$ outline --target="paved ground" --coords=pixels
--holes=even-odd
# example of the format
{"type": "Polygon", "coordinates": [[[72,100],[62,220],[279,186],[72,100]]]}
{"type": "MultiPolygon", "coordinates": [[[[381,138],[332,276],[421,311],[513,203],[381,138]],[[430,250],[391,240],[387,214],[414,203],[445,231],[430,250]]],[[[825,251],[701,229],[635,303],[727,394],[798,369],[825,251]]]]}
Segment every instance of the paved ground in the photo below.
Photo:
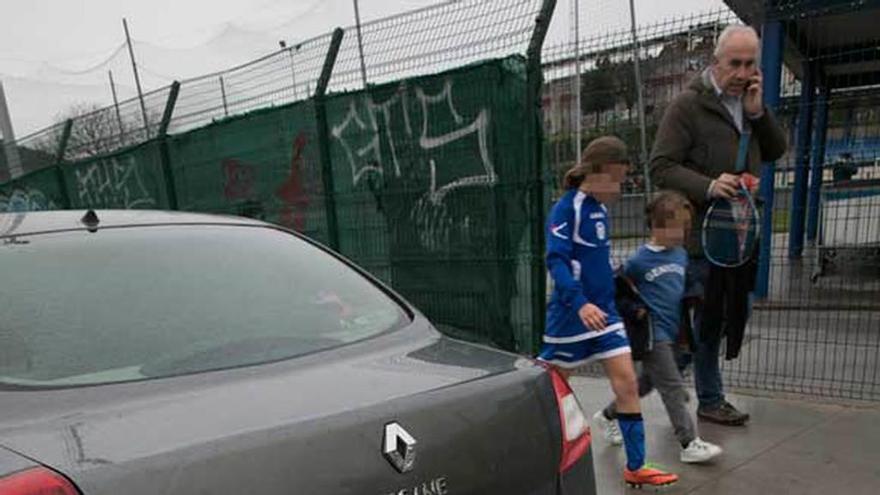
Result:
{"type": "MultiPolygon", "coordinates": [[[[663,493],[676,494],[750,495],[757,494],[871,495],[880,493],[880,405],[868,407],[854,407],[732,395],[729,400],[752,414],[752,422],[744,428],[730,428],[700,423],[701,436],[725,447],[725,453],[716,463],[706,466],[683,465],[678,460],[678,446],[659,397],[656,393],[642,401],[646,419],[649,459],[677,471],[683,478],[678,485],[664,489],[663,493]]],[[[594,434],[593,448],[600,494],[641,493],[624,486],[620,478],[624,457],[622,448],[608,446],[600,435],[594,434]]],[[[572,383],[589,417],[610,398],[610,390],[603,379],[575,377],[572,383]]]]}

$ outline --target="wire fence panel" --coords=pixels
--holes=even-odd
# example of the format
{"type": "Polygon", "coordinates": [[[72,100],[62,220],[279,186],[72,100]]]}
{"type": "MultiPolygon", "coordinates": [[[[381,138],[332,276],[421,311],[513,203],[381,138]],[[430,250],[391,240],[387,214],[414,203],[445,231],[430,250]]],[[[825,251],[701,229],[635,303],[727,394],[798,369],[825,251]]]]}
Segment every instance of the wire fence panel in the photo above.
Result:
{"type": "Polygon", "coordinates": [[[764,214],[772,217],[769,296],[757,306],[746,351],[740,360],[727,363],[727,373],[741,386],[772,391],[785,391],[855,399],[879,400],[878,373],[880,369],[880,210],[880,112],[876,111],[880,92],[880,62],[875,53],[880,39],[875,28],[880,11],[861,5],[826,2],[803,2],[783,1],[765,13],[766,22],[778,22],[785,29],[785,55],[779,117],[788,134],[789,152],[776,164],[774,209],[764,214]]]}
{"type": "Polygon", "coordinates": [[[788,151],[763,178],[773,203],[763,209],[767,295],[756,300],[739,359],[722,362],[727,386],[880,401],[880,121],[880,61],[876,51],[878,10],[863,2],[778,2],[768,11],[760,1],[729,0],[731,8],[642,25],[635,28],[585,36],[577,42],[542,47],[541,113],[530,95],[531,75],[523,55],[535,31],[542,0],[464,1],[449,2],[346,29],[329,81],[329,93],[316,95],[333,36],[320,36],[235,68],[183,81],[164,136],[160,126],[172,89],[167,86],[111,107],[90,111],[73,120],[66,148],[64,122],[17,141],[27,175],[0,183],[0,211],[23,211],[69,207],[170,208],[251,216],[291,228],[333,246],[396,288],[448,333],[530,354],[543,327],[548,282],[538,275],[543,256],[539,236],[550,200],[558,196],[561,177],[577,160],[576,151],[601,134],[616,134],[627,143],[634,161],[621,200],[611,207],[614,261],[624,261],[646,238],[645,218],[647,153],[642,154],[642,132],[649,152],[662,117],[674,98],[712,63],[716,37],[727,25],[744,22],[782,30],[779,98],[766,94],[787,136],[788,151]],[[544,141],[530,124],[540,119],[544,141]]]}
{"type": "Polygon", "coordinates": [[[175,100],[171,86],[115,106],[92,111],[72,121],[66,148],[62,146],[65,128],[62,124],[30,138],[45,154],[29,168],[39,170],[0,187],[0,207],[5,211],[70,208],[172,209],[249,216],[284,226],[331,245],[404,295],[448,334],[532,354],[544,320],[533,301],[544,297],[545,281],[534,274],[543,254],[534,250],[529,227],[543,222],[543,205],[532,200],[541,142],[529,122],[538,122],[538,107],[530,92],[525,53],[545,0],[486,1],[452,1],[362,26],[363,64],[356,28],[348,28],[337,54],[331,51],[333,35],[317,37],[239,67],[181,82],[175,100]],[[324,66],[335,58],[328,94],[318,88],[324,66]],[[61,161],[50,151],[65,148],[61,161]],[[367,69],[368,85],[364,88],[362,67],[367,69]]]}
{"type": "Polygon", "coordinates": [[[64,183],[68,191],[71,208],[133,209],[169,209],[169,200],[165,194],[164,181],[158,144],[154,141],[149,141],[121,152],[84,159],[60,168],[64,176],[64,183]]]}
{"type": "Polygon", "coordinates": [[[314,119],[314,102],[307,100],[278,108],[259,111],[171,137],[169,149],[179,206],[183,210],[247,216],[264,220],[296,230],[320,241],[327,242],[326,220],[324,216],[325,195],[322,184],[318,144],[319,138],[314,119]]]}
{"type": "Polygon", "coordinates": [[[615,134],[626,142],[635,161],[631,175],[624,185],[624,192],[639,193],[644,191],[644,163],[638,160],[641,150],[637,90],[640,85],[643,93],[648,151],[652,146],[657,127],[667,106],[710,61],[716,38],[723,28],[738,19],[730,10],[721,10],[640,26],[637,30],[638,49],[634,50],[633,34],[627,29],[582,39],[577,48],[580,54],[578,65],[575,43],[545,46],[543,58],[545,83],[542,100],[545,134],[548,140],[550,164],[559,178],[575,163],[577,116],[582,118],[581,149],[594,138],[607,133],[615,134]],[[635,81],[634,56],[637,52],[642,82],[635,81]],[[581,109],[575,106],[579,86],[581,109]],[[581,71],[579,78],[576,69],[579,64],[581,71]]]}
{"type": "MultiPolygon", "coordinates": [[[[775,10],[763,11],[762,2],[728,1],[733,8],[638,27],[637,36],[641,82],[636,81],[633,66],[633,37],[630,29],[614,32],[544,49],[543,116],[549,159],[557,181],[576,161],[577,119],[582,119],[581,147],[600,134],[616,134],[627,142],[633,157],[639,157],[638,109],[634,88],[642,87],[649,149],[660,121],[669,103],[711,64],[717,36],[728,25],[745,21],[756,24],[779,21],[785,33],[779,104],[775,112],[788,138],[788,152],[776,163],[773,207],[763,209],[769,223],[762,241],[770,243],[768,297],[756,300],[739,359],[722,362],[726,385],[754,390],[869,400],[879,400],[880,338],[880,173],[880,60],[876,55],[878,11],[859,5],[779,1],[775,10]],[[576,73],[576,47],[580,54],[581,77],[576,73]],[[579,87],[581,106],[575,104],[579,87]]],[[[647,237],[644,221],[644,163],[636,163],[625,186],[625,195],[612,209],[615,261],[624,261],[647,237]]]]}
{"type": "MultiPolygon", "coordinates": [[[[482,60],[524,53],[535,27],[536,14],[541,10],[542,0],[506,0],[502,2],[479,0],[454,0],[395,16],[366,23],[361,26],[362,52],[367,84],[379,84],[414,76],[442,71],[482,60]]],[[[363,88],[361,54],[356,27],[348,27],[329,89],[336,92],[363,88]]]]}
{"type": "Polygon", "coordinates": [[[283,49],[259,60],[217,73],[182,81],[180,94],[169,128],[170,133],[180,133],[212,122],[258,109],[309,99],[314,93],[330,43],[331,35],[327,34],[283,49]]]}
{"type": "Polygon", "coordinates": [[[516,274],[528,271],[530,253],[526,227],[540,218],[530,218],[525,202],[526,180],[530,176],[529,162],[522,159],[537,143],[530,143],[524,126],[520,125],[529,115],[525,99],[525,61],[521,56],[493,61],[432,76],[371,87],[370,91],[333,97],[327,103],[337,213],[339,218],[340,250],[385,279],[433,319],[470,336],[508,348],[530,350],[533,320],[528,313],[529,290],[517,291],[516,274]]]}
{"type": "Polygon", "coordinates": [[[56,171],[51,168],[46,168],[29,174],[26,180],[8,182],[0,186],[0,212],[44,211],[62,209],[64,204],[63,193],[59,184],[56,171]]]}
{"type": "MultiPolygon", "coordinates": [[[[367,68],[367,83],[378,84],[441,71],[483,60],[524,53],[535,26],[535,20],[544,0],[512,0],[504,2],[487,2],[480,0],[455,0],[363,24],[360,29],[362,44],[355,26],[347,27],[328,89],[333,92],[363,89],[362,67],[367,68]]],[[[181,81],[180,92],[167,130],[171,134],[180,133],[226,118],[269,106],[278,106],[312,97],[333,35],[329,33],[288,47],[247,64],[211,74],[181,81]]],[[[71,136],[63,158],[70,161],[111,153],[156,137],[171,87],[167,86],[109,107],[89,109],[74,117],[71,136]]],[[[53,165],[64,126],[64,122],[16,140],[21,152],[25,173],[53,165]]],[[[6,167],[0,167],[0,180],[6,180],[6,167]]]]}
{"type": "MultiPolygon", "coordinates": [[[[25,174],[46,168],[54,164],[57,160],[58,144],[61,138],[65,124],[59,123],[45,129],[17,139],[16,143],[22,164],[22,169],[25,174]]],[[[0,167],[0,181],[10,180],[6,167],[0,167]]],[[[4,154],[0,152],[0,160],[6,161],[4,154]]]]}

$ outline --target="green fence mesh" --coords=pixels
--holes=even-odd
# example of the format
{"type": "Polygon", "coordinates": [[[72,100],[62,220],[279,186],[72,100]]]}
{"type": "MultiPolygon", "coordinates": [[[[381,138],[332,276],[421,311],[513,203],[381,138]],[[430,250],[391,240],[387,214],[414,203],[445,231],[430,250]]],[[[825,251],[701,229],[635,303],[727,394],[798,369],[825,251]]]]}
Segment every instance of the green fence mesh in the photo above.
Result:
{"type": "Polygon", "coordinates": [[[180,210],[234,214],[261,219],[300,231],[324,243],[327,235],[314,103],[307,101],[272,109],[263,110],[172,137],[169,144],[169,154],[180,210]]]}
{"type": "Polygon", "coordinates": [[[65,203],[61,186],[59,181],[58,168],[50,167],[26,175],[17,180],[0,185],[0,212],[11,212],[40,211],[64,208],[65,203]]]}
{"type": "Polygon", "coordinates": [[[340,94],[250,113],[177,135],[161,137],[111,155],[79,161],[33,173],[0,190],[0,210],[62,208],[169,209],[168,191],[173,189],[180,210],[241,215],[258,218],[294,229],[325,243],[331,242],[329,214],[335,212],[338,250],[398,290],[443,329],[455,335],[530,353],[541,317],[532,315],[532,297],[544,297],[543,287],[534,291],[529,269],[533,260],[528,225],[541,219],[542,206],[527,202],[536,140],[530,138],[527,122],[536,118],[537,106],[528,104],[525,58],[512,56],[433,75],[371,87],[364,91],[340,94]],[[326,128],[318,125],[316,105],[326,105],[326,128]],[[320,156],[324,138],[330,156],[320,156]],[[332,185],[332,194],[325,193],[325,185],[332,185]]]}
{"type": "Polygon", "coordinates": [[[369,91],[336,96],[327,102],[335,203],[339,224],[340,250],[387,281],[435,321],[471,336],[509,348],[524,348],[513,327],[532,323],[519,308],[529,307],[516,299],[517,262],[523,261],[521,247],[529,219],[525,201],[525,181],[529,173],[525,94],[525,60],[513,57],[433,76],[373,87],[369,91]]]}
{"type": "Polygon", "coordinates": [[[62,169],[72,208],[137,209],[168,209],[169,203],[166,192],[159,151],[159,144],[155,141],[148,142],[111,155],[93,158],[64,165],[62,169]]]}

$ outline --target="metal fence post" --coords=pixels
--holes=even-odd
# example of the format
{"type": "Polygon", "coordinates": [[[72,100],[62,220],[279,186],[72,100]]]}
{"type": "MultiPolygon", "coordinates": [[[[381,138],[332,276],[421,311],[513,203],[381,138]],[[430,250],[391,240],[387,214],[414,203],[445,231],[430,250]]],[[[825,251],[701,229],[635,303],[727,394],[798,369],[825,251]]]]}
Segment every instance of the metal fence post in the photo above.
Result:
{"type": "Polygon", "coordinates": [[[224,80],[223,75],[219,76],[219,81],[221,92],[222,103],[224,111],[224,117],[228,117],[229,113],[228,112],[228,105],[226,92],[224,80]]]}
{"type": "Polygon", "coordinates": [[[531,240],[531,277],[532,299],[531,303],[534,333],[532,343],[536,351],[544,326],[544,316],[546,305],[546,272],[543,260],[544,244],[544,185],[545,173],[543,161],[543,141],[541,115],[542,68],[541,59],[543,45],[557,2],[556,0],[544,0],[532,34],[527,53],[527,108],[530,109],[528,120],[528,137],[532,146],[532,182],[530,204],[532,209],[531,240]]]}
{"type": "Polygon", "coordinates": [[[336,28],[333,33],[330,45],[314,95],[314,100],[319,147],[320,160],[322,171],[322,179],[324,191],[324,199],[327,222],[329,247],[335,251],[339,251],[339,231],[335,200],[335,190],[331,157],[330,152],[330,135],[326,109],[325,96],[344,34],[344,29],[336,28]]]}
{"type": "Polygon", "coordinates": [[[56,150],[54,166],[59,188],[61,195],[62,209],[71,209],[72,206],[65,176],[61,167],[72,130],[73,123],[73,119],[66,119],[61,137],[56,150]]]}
{"type": "Polygon", "coordinates": [[[583,124],[582,105],[582,82],[580,44],[580,19],[579,0],[572,1],[574,13],[575,28],[574,34],[575,70],[576,74],[573,80],[574,86],[573,90],[575,95],[574,102],[574,109],[572,113],[575,119],[575,163],[579,163],[582,155],[583,124]]]}
{"type": "Polygon", "coordinates": [[[831,96],[831,88],[827,81],[822,84],[816,104],[817,110],[811,167],[807,223],[807,241],[813,241],[817,240],[820,204],[820,197],[824,172],[825,153],[828,127],[828,120],[829,104],[831,96]]]}
{"type": "Polygon", "coordinates": [[[0,133],[3,139],[3,151],[5,154],[8,171],[10,178],[15,179],[25,174],[14,134],[14,131],[9,113],[2,81],[0,81],[0,133]]]}
{"type": "Polygon", "coordinates": [[[180,82],[174,81],[171,85],[161,122],[159,128],[158,136],[160,152],[160,157],[168,202],[170,210],[175,210],[179,209],[176,187],[174,180],[173,172],[170,161],[170,153],[168,147],[167,136],[167,132],[180,89],[180,82]]]}
{"type": "Polygon", "coordinates": [[[803,62],[803,75],[799,107],[797,130],[797,145],[794,165],[795,175],[795,182],[792,194],[789,241],[789,258],[794,259],[799,258],[803,251],[808,179],[809,163],[813,123],[813,108],[815,101],[815,66],[809,62],[803,62]]]}
{"type": "MultiPolygon", "coordinates": [[[[760,246],[758,273],[754,291],[755,296],[760,299],[766,298],[769,293],[770,265],[772,252],[774,199],[775,193],[775,181],[776,169],[775,162],[766,161],[762,164],[761,177],[761,196],[764,201],[762,224],[763,235],[760,246]]],[[[762,31],[762,55],[763,89],[765,104],[769,109],[776,111],[779,107],[781,88],[781,78],[784,37],[783,24],[778,20],[765,22],[762,31]]]]}
{"type": "Polygon", "coordinates": [[[651,195],[651,182],[648,159],[646,122],[642,80],[639,57],[641,53],[641,49],[637,33],[637,28],[634,1],[630,0],[630,8],[631,26],[633,50],[633,64],[637,99],[640,134],[640,158],[642,162],[643,170],[643,178],[645,190],[645,204],[647,205],[651,195]]]}

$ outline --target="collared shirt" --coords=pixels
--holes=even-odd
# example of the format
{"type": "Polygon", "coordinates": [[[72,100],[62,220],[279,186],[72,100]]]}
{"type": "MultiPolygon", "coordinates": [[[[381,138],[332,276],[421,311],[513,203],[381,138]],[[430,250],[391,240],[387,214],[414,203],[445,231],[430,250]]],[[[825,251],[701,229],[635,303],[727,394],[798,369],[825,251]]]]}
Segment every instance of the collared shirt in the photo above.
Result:
{"type": "MultiPolygon", "coordinates": [[[[732,96],[725,93],[718,84],[711,69],[708,69],[709,80],[714,88],[716,94],[733,119],[737,130],[741,133],[743,132],[744,116],[743,96],[732,96]]],[[[707,199],[711,199],[713,189],[716,181],[712,180],[706,192],[707,199]]],[[[764,112],[756,116],[750,118],[760,118],[764,112]]]]}
{"type": "Polygon", "coordinates": [[[718,84],[715,78],[712,70],[709,70],[709,78],[714,88],[717,95],[734,120],[737,129],[741,134],[743,131],[743,109],[742,96],[732,96],[725,93],[723,91],[718,84]]]}

